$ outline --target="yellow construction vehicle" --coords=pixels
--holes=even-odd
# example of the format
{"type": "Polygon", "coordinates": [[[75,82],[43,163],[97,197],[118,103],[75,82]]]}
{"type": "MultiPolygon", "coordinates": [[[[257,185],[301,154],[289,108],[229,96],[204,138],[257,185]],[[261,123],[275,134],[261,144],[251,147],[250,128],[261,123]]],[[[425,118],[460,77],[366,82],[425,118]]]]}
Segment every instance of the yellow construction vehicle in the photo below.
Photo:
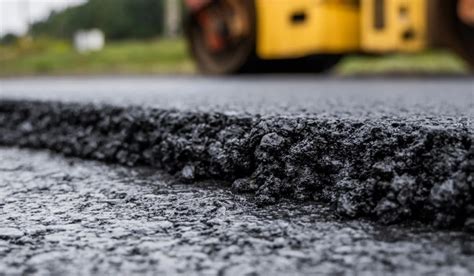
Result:
{"type": "Polygon", "coordinates": [[[454,50],[470,64],[474,67],[474,0],[185,0],[188,12],[185,28],[191,51],[202,72],[214,74],[284,70],[312,71],[319,72],[327,70],[336,64],[342,56],[355,53],[382,54],[401,52],[415,52],[434,47],[447,47],[454,50]]]}

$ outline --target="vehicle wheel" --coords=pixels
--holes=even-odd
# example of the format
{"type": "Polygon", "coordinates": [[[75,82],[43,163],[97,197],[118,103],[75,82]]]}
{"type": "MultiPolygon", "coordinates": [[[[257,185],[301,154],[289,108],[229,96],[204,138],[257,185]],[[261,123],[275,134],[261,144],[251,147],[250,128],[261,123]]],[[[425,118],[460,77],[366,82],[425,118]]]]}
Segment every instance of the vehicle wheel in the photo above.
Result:
{"type": "Polygon", "coordinates": [[[223,0],[219,1],[213,1],[211,4],[192,16],[187,23],[187,37],[191,52],[201,72],[209,74],[229,74],[247,71],[255,57],[255,28],[256,24],[254,1],[250,0],[223,0]]]}
{"type": "Polygon", "coordinates": [[[457,0],[451,1],[441,0],[437,0],[434,7],[435,13],[435,17],[432,19],[437,21],[435,25],[435,30],[439,37],[440,43],[445,46],[449,47],[462,57],[473,69],[474,67],[474,21],[470,21],[467,17],[461,15],[461,5],[464,5],[466,0],[457,0]]]}
{"type": "Polygon", "coordinates": [[[474,70],[474,0],[467,1],[463,0],[464,5],[469,4],[471,5],[468,7],[461,7],[461,1],[457,0],[457,14],[455,22],[455,27],[458,33],[460,46],[462,52],[459,52],[474,70]],[[461,9],[467,10],[465,9],[470,8],[469,14],[467,14],[464,16],[461,15],[461,9]]]}
{"type": "Polygon", "coordinates": [[[186,26],[186,34],[192,55],[195,60],[200,71],[206,74],[264,73],[280,73],[303,72],[319,73],[329,70],[341,59],[342,55],[313,55],[299,58],[266,60],[259,59],[256,53],[257,20],[254,0],[221,0],[212,2],[208,6],[189,17],[186,26]]]}

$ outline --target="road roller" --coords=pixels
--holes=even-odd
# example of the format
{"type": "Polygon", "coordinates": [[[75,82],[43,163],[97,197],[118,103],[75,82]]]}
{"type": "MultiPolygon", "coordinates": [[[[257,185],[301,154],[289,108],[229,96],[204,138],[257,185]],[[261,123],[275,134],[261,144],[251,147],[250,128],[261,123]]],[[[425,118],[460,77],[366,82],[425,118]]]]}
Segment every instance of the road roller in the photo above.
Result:
{"type": "Polygon", "coordinates": [[[185,30],[188,43],[192,54],[201,72],[209,74],[229,74],[250,72],[295,71],[323,72],[337,64],[344,55],[357,54],[380,55],[392,53],[414,53],[430,48],[442,47],[452,49],[474,68],[474,0],[185,0],[186,11],[185,30]]]}

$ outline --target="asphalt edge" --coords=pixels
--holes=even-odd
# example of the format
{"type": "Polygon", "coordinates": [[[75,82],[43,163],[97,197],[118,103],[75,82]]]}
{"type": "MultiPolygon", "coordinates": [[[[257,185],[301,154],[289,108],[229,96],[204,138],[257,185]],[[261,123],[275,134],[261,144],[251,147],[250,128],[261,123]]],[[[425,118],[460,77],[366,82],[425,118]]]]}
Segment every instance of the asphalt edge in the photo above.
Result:
{"type": "Polygon", "coordinates": [[[227,115],[220,113],[190,112],[140,107],[123,107],[101,104],[8,100],[0,100],[0,145],[52,150],[66,155],[132,166],[145,165],[156,167],[190,182],[201,179],[218,179],[231,181],[235,192],[253,194],[260,205],[272,204],[283,198],[324,201],[332,205],[339,215],[355,218],[366,217],[388,224],[409,220],[415,220],[440,227],[474,229],[474,136],[466,118],[454,118],[441,122],[431,118],[421,118],[411,121],[400,118],[388,118],[378,121],[367,119],[345,119],[320,116],[300,117],[241,115],[227,115]]]}

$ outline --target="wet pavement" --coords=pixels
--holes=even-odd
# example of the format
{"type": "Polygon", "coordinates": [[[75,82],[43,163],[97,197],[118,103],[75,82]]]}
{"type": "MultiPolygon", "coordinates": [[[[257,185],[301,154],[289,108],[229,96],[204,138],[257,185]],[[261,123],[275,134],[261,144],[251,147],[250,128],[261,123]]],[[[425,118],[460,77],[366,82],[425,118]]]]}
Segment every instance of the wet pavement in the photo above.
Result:
{"type": "Polygon", "coordinates": [[[317,274],[382,275],[401,274],[408,275],[472,275],[474,271],[474,236],[465,232],[435,230],[420,225],[386,226],[363,220],[340,220],[328,206],[315,203],[298,204],[284,200],[275,205],[257,208],[252,196],[237,195],[229,191],[229,182],[201,182],[190,185],[150,168],[130,168],[51,155],[43,151],[20,150],[13,148],[0,148],[0,275],[88,275],[176,274],[189,275],[313,275],[317,274]]]}

